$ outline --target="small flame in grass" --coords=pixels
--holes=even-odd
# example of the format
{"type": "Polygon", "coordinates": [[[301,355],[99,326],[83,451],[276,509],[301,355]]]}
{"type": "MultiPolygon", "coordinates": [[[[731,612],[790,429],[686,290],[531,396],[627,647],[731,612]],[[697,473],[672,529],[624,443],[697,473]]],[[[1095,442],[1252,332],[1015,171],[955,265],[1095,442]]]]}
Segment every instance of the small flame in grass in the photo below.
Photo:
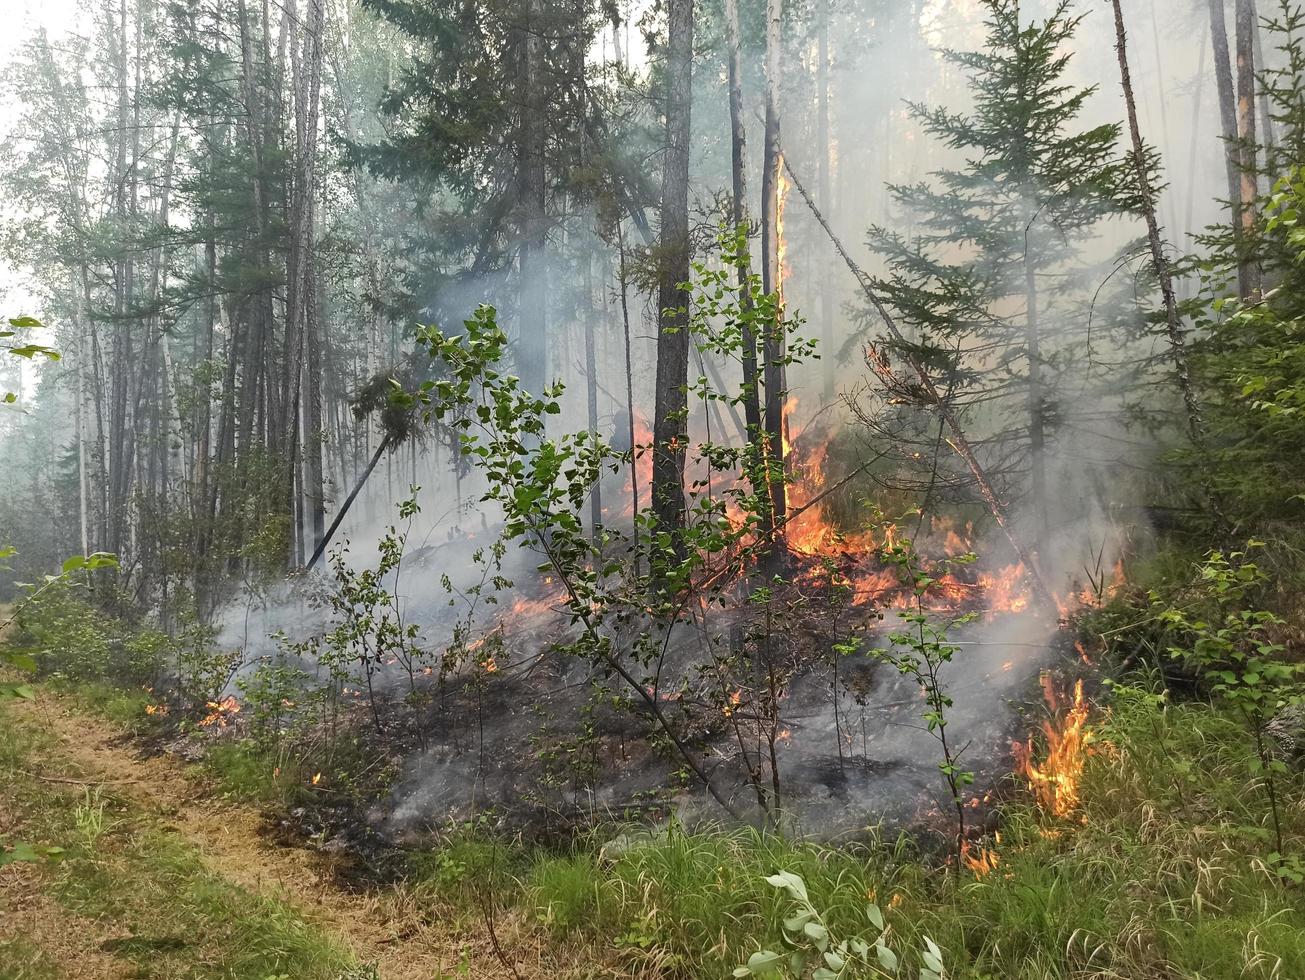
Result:
{"type": "Polygon", "coordinates": [[[996,850],[985,846],[980,846],[973,850],[967,841],[963,846],[962,855],[966,867],[980,877],[985,875],[996,869],[1000,864],[1000,859],[996,850]]]}
{"type": "Polygon", "coordinates": [[[149,704],[145,706],[145,713],[149,716],[166,716],[169,712],[168,706],[164,704],[149,704]]]}
{"type": "Polygon", "coordinates": [[[322,775],[321,772],[316,772],[313,777],[311,781],[313,786],[319,785],[322,779],[322,775]]]}
{"type": "Polygon", "coordinates": [[[229,695],[218,702],[210,701],[206,703],[210,713],[200,722],[201,726],[216,726],[222,728],[231,723],[233,716],[240,712],[241,706],[234,696],[229,695]]]}
{"type": "Polygon", "coordinates": [[[483,665],[486,673],[496,673],[499,669],[496,659],[492,656],[486,658],[483,665]]]}
{"type": "Polygon", "coordinates": [[[1017,744],[1018,769],[1025,776],[1039,804],[1057,816],[1066,816],[1077,806],[1080,800],[1080,780],[1087,756],[1091,754],[1092,732],[1087,728],[1088,706],[1084,696],[1082,679],[1076,682],[1071,703],[1066,707],[1055,690],[1050,674],[1044,672],[1042,679],[1044,697],[1053,717],[1042,725],[1047,744],[1045,761],[1034,762],[1034,743],[1031,737],[1027,743],[1017,744]]]}

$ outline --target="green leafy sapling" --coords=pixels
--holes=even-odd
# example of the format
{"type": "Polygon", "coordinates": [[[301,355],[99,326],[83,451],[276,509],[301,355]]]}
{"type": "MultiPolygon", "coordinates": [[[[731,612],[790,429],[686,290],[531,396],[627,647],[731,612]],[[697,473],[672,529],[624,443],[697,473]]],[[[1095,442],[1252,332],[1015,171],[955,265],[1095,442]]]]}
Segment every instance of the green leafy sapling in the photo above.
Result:
{"type": "Polygon", "coordinates": [[[911,540],[903,538],[883,550],[882,558],[896,568],[900,577],[911,588],[912,604],[898,612],[902,627],[889,633],[890,646],[873,649],[870,654],[918,683],[924,697],[925,707],[922,716],[928,731],[938,743],[941,755],[938,768],[945,781],[956,820],[953,861],[957,872],[963,867],[966,843],[966,790],[973,783],[974,773],[959,764],[965,747],[958,748],[948,734],[948,713],[953,706],[953,701],[942,681],[942,672],[961,649],[948,641],[949,630],[972,620],[975,616],[970,612],[941,623],[926,610],[926,599],[938,586],[938,566],[973,563],[973,553],[955,557],[936,564],[926,564],[915,549],[911,540]]]}
{"type": "Polygon", "coordinates": [[[1170,647],[1168,654],[1192,667],[1209,686],[1210,695],[1242,721],[1255,750],[1248,774],[1264,786],[1276,849],[1265,858],[1283,877],[1305,882],[1305,867],[1286,856],[1281,824],[1279,780],[1288,775],[1288,765],[1273,752],[1265,726],[1285,708],[1301,703],[1302,665],[1286,660],[1283,645],[1274,641],[1272,631],[1284,622],[1272,612],[1248,608],[1253,596],[1266,582],[1269,576],[1249,558],[1263,544],[1252,539],[1244,550],[1229,552],[1211,551],[1200,565],[1192,594],[1178,603],[1153,595],[1160,619],[1184,640],[1170,647]]]}
{"type": "MultiPolygon", "coordinates": [[[[899,956],[887,943],[891,931],[877,904],[869,903],[865,909],[870,938],[862,935],[839,938],[810,898],[804,880],[797,874],[781,871],[766,877],[766,883],[787,893],[793,904],[783,921],[784,936],[792,950],[786,954],[766,949],[759,950],[733,971],[733,978],[768,977],[810,978],[814,980],[858,980],[871,977],[897,977],[900,966],[899,956]]],[[[919,974],[921,980],[946,980],[941,951],[931,938],[924,937],[924,948],[920,951],[921,967],[919,974]]]]}

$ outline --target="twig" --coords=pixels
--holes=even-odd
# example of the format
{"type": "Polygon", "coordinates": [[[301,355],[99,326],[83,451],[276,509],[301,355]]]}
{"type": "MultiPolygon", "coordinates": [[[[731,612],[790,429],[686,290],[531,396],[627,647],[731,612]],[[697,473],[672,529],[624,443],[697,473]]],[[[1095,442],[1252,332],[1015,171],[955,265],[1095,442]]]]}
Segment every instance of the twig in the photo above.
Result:
{"type": "Polygon", "coordinates": [[[53,783],[88,786],[93,786],[109,784],[138,784],[143,780],[133,779],[122,779],[106,778],[91,780],[79,779],[68,777],[50,776],[19,769],[17,772],[25,776],[46,782],[53,783]]]}

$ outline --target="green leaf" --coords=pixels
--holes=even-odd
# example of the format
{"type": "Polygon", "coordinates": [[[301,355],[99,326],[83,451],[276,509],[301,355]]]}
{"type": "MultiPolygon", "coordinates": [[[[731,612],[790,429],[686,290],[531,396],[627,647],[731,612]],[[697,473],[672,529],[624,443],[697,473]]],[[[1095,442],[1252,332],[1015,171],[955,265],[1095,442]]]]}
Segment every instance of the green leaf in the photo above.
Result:
{"type": "Polygon", "coordinates": [[[781,954],[768,950],[760,950],[753,953],[747,961],[746,968],[753,973],[774,971],[782,959],[781,954]]]}
{"type": "Polygon", "coordinates": [[[878,960],[883,969],[891,973],[897,972],[899,963],[898,958],[894,952],[888,947],[882,943],[877,943],[874,948],[878,960]]]}

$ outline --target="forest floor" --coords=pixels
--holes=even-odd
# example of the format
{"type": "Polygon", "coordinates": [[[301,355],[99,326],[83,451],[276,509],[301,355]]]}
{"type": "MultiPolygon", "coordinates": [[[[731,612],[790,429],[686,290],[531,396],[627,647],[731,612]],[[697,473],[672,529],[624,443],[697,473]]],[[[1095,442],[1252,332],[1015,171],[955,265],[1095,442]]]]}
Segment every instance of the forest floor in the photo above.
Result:
{"type": "MultiPolygon", "coordinates": [[[[201,770],[163,755],[145,757],[122,730],[45,689],[35,700],[7,703],[0,718],[0,832],[36,843],[64,847],[63,861],[15,864],[0,868],[0,980],[43,980],[47,978],[220,977],[414,980],[449,977],[502,977],[510,974],[491,949],[481,922],[467,921],[465,930],[448,910],[431,907],[400,888],[354,892],[337,883],[329,855],[272,841],[268,817],[256,808],[222,799],[201,770]]],[[[564,971],[521,924],[506,912],[495,927],[521,978],[578,976],[574,959],[564,971]]]]}

